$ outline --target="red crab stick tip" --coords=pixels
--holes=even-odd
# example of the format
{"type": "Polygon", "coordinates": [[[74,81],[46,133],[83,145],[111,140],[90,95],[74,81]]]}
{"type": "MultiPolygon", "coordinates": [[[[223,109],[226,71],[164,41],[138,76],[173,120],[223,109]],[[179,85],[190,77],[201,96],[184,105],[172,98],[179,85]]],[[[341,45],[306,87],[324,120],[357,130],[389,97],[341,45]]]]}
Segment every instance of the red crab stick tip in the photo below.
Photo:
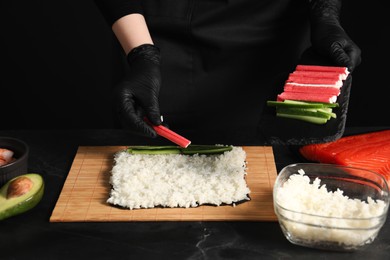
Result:
{"type": "Polygon", "coordinates": [[[153,129],[155,130],[157,134],[171,141],[184,148],[187,148],[191,143],[191,141],[182,136],[167,128],[162,125],[157,125],[159,126],[152,125],[153,129]]]}
{"type": "Polygon", "coordinates": [[[144,121],[147,123],[151,126],[153,127],[157,134],[171,141],[184,148],[187,148],[191,143],[191,141],[178,134],[173,131],[162,125],[157,125],[159,126],[153,125],[145,116],[144,121]]]}

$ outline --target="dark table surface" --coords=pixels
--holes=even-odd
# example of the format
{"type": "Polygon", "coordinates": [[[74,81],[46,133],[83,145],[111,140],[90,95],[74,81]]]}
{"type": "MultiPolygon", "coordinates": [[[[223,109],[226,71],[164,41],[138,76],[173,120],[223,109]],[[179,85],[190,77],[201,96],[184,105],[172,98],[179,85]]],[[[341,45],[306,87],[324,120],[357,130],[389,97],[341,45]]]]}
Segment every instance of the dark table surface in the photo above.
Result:
{"type": "MultiPolygon", "coordinates": [[[[30,147],[29,164],[29,171],[41,174],[44,178],[46,187],[44,197],[35,208],[23,214],[0,221],[0,259],[125,259],[343,259],[347,258],[358,259],[390,259],[390,223],[387,221],[375,241],[364,250],[351,253],[333,252],[311,249],[294,245],[286,240],[277,222],[143,222],[79,223],[50,223],[49,219],[60,193],[77,150],[78,146],[146,144],[156,144],[165,143],[160,139],[151,140],[132,136],[118,129],[104,130],[0,130],[0,136],[7,136],[19,138],[25,141],[30,147]]],[[[295,146],[273,145],[277,170],[291,163],[303,161],[296,151],[295,146]]],[[[348,135],[379,130],[389,127],[347,127],[344,134],[348,135]]],[[[234,145],[260,145],[265,144],[258,140],[235,140],[234,145]]],[[[214,138],[211,134],[205,142],[210,141],[214,138]]]]}

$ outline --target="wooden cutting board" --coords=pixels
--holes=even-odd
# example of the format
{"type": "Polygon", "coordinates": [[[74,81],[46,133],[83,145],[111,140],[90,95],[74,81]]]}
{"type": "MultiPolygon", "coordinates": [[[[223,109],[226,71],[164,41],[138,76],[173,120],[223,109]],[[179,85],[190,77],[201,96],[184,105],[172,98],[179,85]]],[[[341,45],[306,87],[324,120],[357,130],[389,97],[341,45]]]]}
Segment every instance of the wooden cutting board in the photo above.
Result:
{"type": "Polygon", "coordinates": [[[54,209],[50,218],[50,222],[114,222],[147,221],[277,221],[273,206],[272,190],[277,175],[272,146],[242,146],[247,154],[247,171],[246,180],[251,191],[250,196],[252,200],[233,206],[229,205],[221,206],[201,206],[194,208],[166,208],[136,209],[132,210],[116,207],[106,202],[109,197],[111,188],[109,180],[114,161],[114,154],[126,148],[126,146],[79,146],[68,175],[54,209]]]}

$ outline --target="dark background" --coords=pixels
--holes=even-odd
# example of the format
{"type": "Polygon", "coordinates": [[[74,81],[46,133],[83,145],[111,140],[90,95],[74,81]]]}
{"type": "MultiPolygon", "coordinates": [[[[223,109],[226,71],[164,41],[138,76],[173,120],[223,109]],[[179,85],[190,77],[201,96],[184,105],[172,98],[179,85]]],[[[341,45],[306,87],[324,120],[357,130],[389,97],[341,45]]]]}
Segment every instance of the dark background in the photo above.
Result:
{"type": "MultiPolygon", "coordinates": [[[[110,100],[110,90],[114,80],[121,71],[121,54],[110,29],[92,1],[42,1],[2,1],[0,5],[1,20],[0,27],[1,36],[0,57],[1,72],[0,77],[0,96],[1,112],[0,129],[83,128],[112,128],[113,124],[110,100]]],[[[388,73],[384,65],[390,58],[387,49],[390,43],[385,35],[386,15],[378,0],[369,2],[348,0],[343,2],[342,24],[350,36],[362,49],[362,63],[354,72],[346,126],[389,126],[389,110],[386,86],[388,73]]]]}

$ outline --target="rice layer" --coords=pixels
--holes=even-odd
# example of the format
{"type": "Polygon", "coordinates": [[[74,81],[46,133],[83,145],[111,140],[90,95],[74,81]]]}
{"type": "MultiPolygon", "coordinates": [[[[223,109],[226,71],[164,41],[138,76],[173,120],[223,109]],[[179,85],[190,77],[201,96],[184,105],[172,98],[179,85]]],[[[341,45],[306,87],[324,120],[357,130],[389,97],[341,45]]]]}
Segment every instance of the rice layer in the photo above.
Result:
{"type": "Polygon", "coordinates": [[[115,162],[111,172],[110,183],[112,187],[108,203],[132,209],[143,208],[152,208],[156,206],[169,207],[196,207],[203,204],[219,205],[224,204],[233,204],[238,201],[249,200],[248,195],[250,191],[245,181],[246,169],[246,152],[240,147],[234,147],[231,151],[218,155],[184,155],[180,154],[158,155],[152,155],[130,154],[125,151],[118,152],[115,156],[115,162]]]}

